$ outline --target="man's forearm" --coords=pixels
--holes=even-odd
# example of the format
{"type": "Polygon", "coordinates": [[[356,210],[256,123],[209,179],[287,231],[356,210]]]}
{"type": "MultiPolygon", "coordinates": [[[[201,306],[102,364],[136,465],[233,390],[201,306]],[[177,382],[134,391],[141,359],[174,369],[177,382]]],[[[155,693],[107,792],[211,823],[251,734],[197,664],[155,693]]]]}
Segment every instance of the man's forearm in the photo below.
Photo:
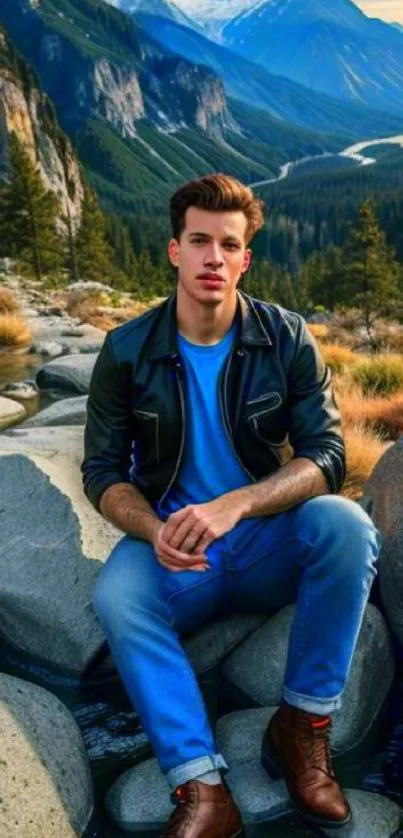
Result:
{"type": "Polygon", "coordinates": [[[275,514],[286,510],[303,501],[315,496],[329,493],[329,488],[325,476],[316,463],[306,458],[294,458],[272,475],[254,484],[233,491],[227,494],[228,502],[232,500],[240,504],[242,510],[241,519],[245,518],[275,514]]]}
{"type": "Polygon", "coordinates": [[[100,510],[103,516],[115,526],[128,534],[153,543],[153,539],[161,520],[141,492],[135,487],[127,483],[119,483],[111,486],[103,493],[100,504],[100,510]]]}

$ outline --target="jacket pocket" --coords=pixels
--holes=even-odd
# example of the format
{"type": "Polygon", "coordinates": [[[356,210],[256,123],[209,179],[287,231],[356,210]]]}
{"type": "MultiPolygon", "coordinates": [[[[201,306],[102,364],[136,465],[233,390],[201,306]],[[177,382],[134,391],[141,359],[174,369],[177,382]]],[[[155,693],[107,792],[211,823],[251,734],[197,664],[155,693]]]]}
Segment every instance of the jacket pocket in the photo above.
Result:
{"type": "Polygon", "coordinates": [[[271,448],[281,448],[286,444],[288,437],[287,430],[282,425],[281,407],[283,403],[282,396],[277,392],[270,392],[247,402],[247,406],[252,409],[247,418],[248,423],[250,423],[253,432],[259,439],[263,443],[271,448]]]}
{"type": "Polygon", "coordinates": [[[133,414],[138,426],[138,436],[140,447],[140,451],[144,447],[148,454],[153,446],[155,454],[158,465],[160,461],[160,442],[159,419],[159,413],[142,410],[134,409],[133,414]]]}

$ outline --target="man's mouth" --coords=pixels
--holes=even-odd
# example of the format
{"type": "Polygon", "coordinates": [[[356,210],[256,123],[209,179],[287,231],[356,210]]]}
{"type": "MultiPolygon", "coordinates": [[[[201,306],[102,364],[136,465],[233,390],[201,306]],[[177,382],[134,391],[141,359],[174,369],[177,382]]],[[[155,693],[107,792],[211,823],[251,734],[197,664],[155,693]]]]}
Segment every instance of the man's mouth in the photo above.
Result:
{"type": "Polygon", "coordinates": [[[225,282],[224,278],[220,275],[215,273],[211,273],[209,272],[198,276],[198,279],[203,280],[215,282],[225,282]]]}

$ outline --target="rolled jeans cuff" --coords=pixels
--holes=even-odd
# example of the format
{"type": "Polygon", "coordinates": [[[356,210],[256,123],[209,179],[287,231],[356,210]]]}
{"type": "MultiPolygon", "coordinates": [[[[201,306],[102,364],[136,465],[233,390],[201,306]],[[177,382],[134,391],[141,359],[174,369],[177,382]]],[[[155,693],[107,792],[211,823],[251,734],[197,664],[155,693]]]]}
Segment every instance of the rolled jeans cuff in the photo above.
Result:
{"type": "Polygon", "coordinates": [[[221,753],[210,756],[204,756],[187,762],[170,770],[166,775],[169,785],[173,789],[180,785],[198,777],[203,774],[220,769],[226,771],[230,770],[227,764],[221,753]]]}
{"type": "Polygon", "coordinates": [[[297,693],[290,690],[284,685],[283,688],[283,697],[286,702],[292,706],[309,713],[313,713],[319,715],[329,715],[336,710],[340,709],[341,705],[341,694],[332,698],[312,696],[309,696],[297,693]]]}

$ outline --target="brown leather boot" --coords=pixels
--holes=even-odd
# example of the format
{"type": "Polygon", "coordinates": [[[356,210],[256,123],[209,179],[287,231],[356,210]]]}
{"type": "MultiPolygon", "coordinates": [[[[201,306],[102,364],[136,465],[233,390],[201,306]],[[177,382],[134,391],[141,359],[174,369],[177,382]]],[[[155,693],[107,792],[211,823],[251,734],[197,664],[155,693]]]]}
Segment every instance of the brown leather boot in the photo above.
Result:
{"type": "Polygon", "coordinates": [[[262,764],[273,779],[283,776],[286,783],[291,802],[298,813],[310,822],[323,827],[331,828],[342,827],[349,822],[351,815],[350,809],[333,771],[330,754],[329,736],[331,724],[331,718],[305,712],[284,703],[271,719],[263,739],[262,748],[262,764]]]}
{"type": "Polygon", "coordinates": [[[240,814],[225,784],[209,785],[197,780],[192,780],[177,787],[171,795],[172,802],[178,803],[171,816],[161,838],[239,838],[244,834],[240,814]]]}

